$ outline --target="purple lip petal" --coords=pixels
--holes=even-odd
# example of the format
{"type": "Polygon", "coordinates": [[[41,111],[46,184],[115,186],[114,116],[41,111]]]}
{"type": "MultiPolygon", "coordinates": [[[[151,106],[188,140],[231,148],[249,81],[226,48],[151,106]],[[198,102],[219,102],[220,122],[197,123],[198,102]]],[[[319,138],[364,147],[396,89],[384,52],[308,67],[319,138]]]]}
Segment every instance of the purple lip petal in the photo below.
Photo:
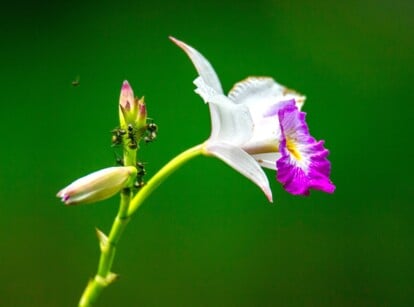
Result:
{"type": "Polygon", "coordinates": [[[293,98],[285,101],[278,102],[270,107],[263,115],[265,117],[270,117],[278,114],[279,110],[283,109],[287,105],[295,105],[295,99],[293,98]]]}
{"type": "Polygon", "coordinates": [[[331,167],[329,160],[327,158],[329,151],[323,147],[324,141],[316,141],[310,134],[305,119],[305,113],[299,111],[294,104],[286,103],[278,112],[281,131],[282,135],[280,143],[280,150],[282,157],[276,161],[277,169],[277,180],[282,183],[285,189],[290,193],[296,195],[309,195],[309,189],[320,190],[329,193],[334,193],[335,187],[329,178],[331,167]]]}

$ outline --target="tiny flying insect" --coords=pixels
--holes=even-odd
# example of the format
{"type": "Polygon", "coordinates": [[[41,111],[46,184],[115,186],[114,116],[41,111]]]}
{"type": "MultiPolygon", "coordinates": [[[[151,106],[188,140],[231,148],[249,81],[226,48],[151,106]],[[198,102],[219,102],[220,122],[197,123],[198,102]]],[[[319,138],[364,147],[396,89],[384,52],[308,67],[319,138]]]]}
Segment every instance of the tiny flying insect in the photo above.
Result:
{"type": "Polygon", "coordinates": [[[71,83],[72,86],[75,87],[76,87],[80,85],[80,78],[78,75],[71,83]]]}

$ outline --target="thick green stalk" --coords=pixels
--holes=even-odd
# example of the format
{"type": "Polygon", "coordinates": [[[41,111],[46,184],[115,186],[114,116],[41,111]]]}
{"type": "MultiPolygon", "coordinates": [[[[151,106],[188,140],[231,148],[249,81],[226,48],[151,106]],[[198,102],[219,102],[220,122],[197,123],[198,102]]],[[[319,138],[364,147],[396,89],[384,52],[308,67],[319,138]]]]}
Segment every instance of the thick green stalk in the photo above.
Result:
{"type": "Polygon", "coordinates": [[[113,261],[115,256],[116,248],[120,238],[131,217],[127,215],[128,206],[130,199],[130,189],[125,189],[121,194],[121,204],[117,215],[113,223],[109,236],[108,238],[101,232],[97,230],[98,237],[100,242],[101,253],[97,273],[94,278],[90,280],[79,302],[79,307],[93,306],[103,289],[116,279],[116,275],[111,272],[113,261]]]}
{"type": "Polygon", "coordinates": [[[125,149],[124,147],[123,161],[125,166],[136,166],[137,149],[131,149],[127,147],[125,149]]]}

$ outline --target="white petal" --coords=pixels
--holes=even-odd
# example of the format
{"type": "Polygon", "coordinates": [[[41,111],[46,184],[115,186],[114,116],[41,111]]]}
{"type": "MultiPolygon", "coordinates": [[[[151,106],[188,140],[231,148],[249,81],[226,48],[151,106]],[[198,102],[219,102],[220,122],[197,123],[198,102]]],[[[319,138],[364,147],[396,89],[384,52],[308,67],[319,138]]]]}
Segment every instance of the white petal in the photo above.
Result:
{"type": "Polygon", "coordinates": [[[202,77],[197,77],[193,82],[197,87],[195,91],[195,92],[201,96],[205,103],[211,102],[214,96],[216,96],[220,94],[223,95],[223,94],[218,92],[208,85],[206,83],[202,77]]]}
{"type": "Polygon", "coordinates": [[[265,153],[261,154],[256,154],[252,155],[255,160],[263,167],[275,170],[277,170],[276,166],[276,162],[281,156],[281,154],[279,153],[265,153]]]}
{"type": "Polygon", "coordinates": [[[235,84],[227,96],[232,100],[237,103],[244,103],[253,97],[256,99],[261,97],[266,98],[277,97],[283,95],[283,91],[284,87],[277,83],[270,77],[249,77],[235,84]]]}
{"type": "Polygon", "coordinates": [[[206,58],[196,50],[190,46],[179,40],[175,38],[170,36],[170,39],[178,46],[188,55],[200,76],[201,76],[206,84],[212,88],[218,93],[223,94],[222,86],[218,77],[215,71],[212,66],[206,58]]]}
{"type": "Polygon", "coordinates": [[[223,143],[207,142],[206,147],[206,151],[220,159],[234,169],[249,179],[262,189],[262,190],[270,202],[272,202],[272,193],[269,184],[268,179],[258,163],[248,154],[244,151],[238,147],[223,143]]]}
{"type": "Polygon", "coordinates": [[[243,105],[247,107],[252,118],[254,130],[251,138],[242,146],[244,150],[252,154],[273,152],[277,151],[281,133],[277,115],[277,110],[282,103],[293,98],[294,98],[299,109],[303,103],[304,97],[289,90],[285,87],[279,84],[269,77],[250,77],[237,83],[230,92],[228,96],[236,105],[243,105]],[[273,115],[269,117],[269,111],[273,115]]]}
{"type": "Polygon", "coordinates": [[[269,77],[249,77],[237,83],[236,83],[230,91],[228,97],[236,103],[249,105],[249,108],[257,107],[259,104],[261,107],[259,111],[263,111],[265,107],[270,107],[280,102],[294,98],[296,102],[296,105],[300,111],[306,97],[289,89],[284,86],[279,84],[273,79],[269,77]]]}
{"type": "Polygon", "coordinates": [[[212,133],[210,139],[214,141],[224,142],[240,146],[246,142],[252,137],[254,126],[248,108],[243,105],[239,105],[235,104],[224,95],[217,92],[205,83],[203,78],[198,77],[194,82],[197,87],[196,91],[204,100],[204,101],[209,103],[212,123],[212,133]]]}

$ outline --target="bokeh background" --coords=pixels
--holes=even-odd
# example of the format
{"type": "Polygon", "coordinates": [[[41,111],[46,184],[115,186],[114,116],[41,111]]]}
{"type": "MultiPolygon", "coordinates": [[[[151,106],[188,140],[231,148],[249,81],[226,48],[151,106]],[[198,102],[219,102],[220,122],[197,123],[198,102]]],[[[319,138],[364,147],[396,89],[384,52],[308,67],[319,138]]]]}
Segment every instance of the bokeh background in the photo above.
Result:
{"type": "Polygon", "coordinates": [[[324,139],[331,152],[332,178],[338,188],[333,196],[316,192],[307,198],[288,195],[274,179],[275,173],[268,171],[276,204],[270,205],[257,187],[217,159],[200,157],[186,165],[161,186],[143,205],[122,237],[113,269],[122,278],[104,292],[97,306],[414,306],[413,217],[413,121],[414,5],[412,1],[371,0],[357,1],[172,1],[74,1],[56,4],[36,1],[22,1],[1,5],[0,127],[2,132],[0,158],[0,306],[75,306],[89,277],[95,273],[99,253],[94,228],[109,229],[118,207],[118,197],[94,205],[66,207],[54,196],[58,190],[75,179],[97,169],[114,165],[115,155],[110,145],[110,132],[117,124],[117,104],[122,80],[128,79],[138,96],[145,95],[150,115],[159,126],[159,137],[152,145],[142,146],[141,156],[150,176],[176,154],[206,139],[209,135],[210,121],[207,107],[194,92],[195,69],[185,55],[166,38],[172,35],[196,47],[212,62],[226,91],[236,82],[250,75],[268,75],[308,96],[305,109],[312,134],[319,139],[324,139]],[[74,88],[70,83],[79,76],[80,85],[74,88]]]}

